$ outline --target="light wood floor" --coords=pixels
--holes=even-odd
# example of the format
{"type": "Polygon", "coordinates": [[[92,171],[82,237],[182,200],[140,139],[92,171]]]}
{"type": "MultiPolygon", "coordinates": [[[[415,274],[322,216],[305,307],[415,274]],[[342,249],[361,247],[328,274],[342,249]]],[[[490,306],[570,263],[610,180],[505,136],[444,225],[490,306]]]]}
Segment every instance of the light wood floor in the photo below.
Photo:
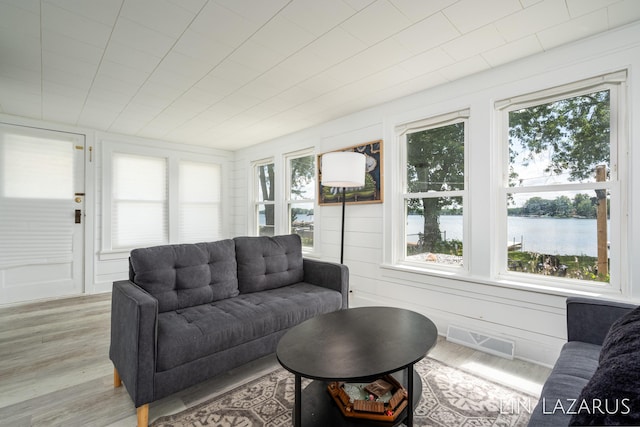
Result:
{"type": "MultiPolygon", "coordinates": [[[[93,426],[128,427],[136,425],[135,408],[124,387],[113,388],[113,368],[108,357],[111,294],[101,294],[0,308],[0,426],[20,427],[25,426],[93,426]]],[[[537,395],[550,370],[544,367],[518,360],[510,361],[448,342],[441,337],[430,356],[450,364],[537,395]]],[[[274,356],[268,356],[223,375],[151,404],[149,417],[151,421],[159,416],[177,412],[266,373],[279,366],[274,356]]]]}

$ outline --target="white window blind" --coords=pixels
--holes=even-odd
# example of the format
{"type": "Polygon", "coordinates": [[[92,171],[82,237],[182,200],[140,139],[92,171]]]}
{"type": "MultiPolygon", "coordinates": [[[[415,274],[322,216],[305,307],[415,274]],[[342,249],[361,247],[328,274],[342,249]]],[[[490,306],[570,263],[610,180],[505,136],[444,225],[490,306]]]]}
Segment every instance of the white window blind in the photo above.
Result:
{"type": "Polygon", "coordinates": [[[217,164],[188,161],[179,161],[179,192],[180,196],[179,213],[179,238],[181,242],[197,242],[218,240],[221,235],[221,166],[217,164]]]}
{"type": "Polygon", "coordinates": [[[117,249],[150,246],[168,242],[167,190],[167,163],[166,158],[150,157],[121,153],[113,153],[112,160],[112,248],[117,249]]]}
{"type": "Polygon", "coordinates": [[[3,133],[2,138],[2,162],[3,196],[13,198],[46,199],[60,199],[69,200],[73,194],[73,170],[74,164],[73,145],[70,141],[60,140],[8,133],[3,133]]]}
{"type": "Polygon", "coordinates": [[[67,261],[71,259],[72,249],[73,216],[74,138],[70,137],[66,140],[53,133],[51,137],[41,136],[44,132],[22,130],[18,133],[0,127],[0,267],[41,263],[46,260],[67,261]]]}

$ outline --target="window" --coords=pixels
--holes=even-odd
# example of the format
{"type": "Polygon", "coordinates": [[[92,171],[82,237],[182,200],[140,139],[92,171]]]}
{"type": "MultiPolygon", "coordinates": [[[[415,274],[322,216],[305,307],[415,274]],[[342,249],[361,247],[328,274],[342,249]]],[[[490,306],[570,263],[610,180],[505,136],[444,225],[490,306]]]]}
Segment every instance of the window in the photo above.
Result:
{"type": "Polygon", "coordinates": [[[275,236],[275,166],[273,162],[263,162],[261,163],[256,163],[254,167],[255,200],[254,205],[254,209],[258,236],[275,236]]]}
{"type": "Polygon", "coordinates": [[[73,193],[73,174],[67,173],[74,170],[74,145],[67,140],[55,140],[53,136],[45,137],[6,132],[2,132],[0,143],[0,160],[2,177],[2,196],[10,198],[45,199],[61,199],[68,200],[73,193]]]}
{"type": "Polygon", "coordinates": [[[250,233],[260,236],[273,236],[279,234],[296,234],[301,237],[302,247],[305,252],[311,252],[314,248],[314,212],[316,188],[315,181],[315,156],[312,149],[306,149],[292,153],[283,154],[282,160],[267,159],[254,162],[252,168],[253,201],[251,205],[253,221],[250,225],[250,233]],[[276,199],[276,192],[284,196],[280,196],[276,199]]]}
{"type": "Polygon", "coordinates": [[[179,161],[179,241],[185,243],[192,242],[215,241],[221,239],[221,166],[216,164],[188,161],[179,161]]]}
{"type": "Polygon", "coordinates": [[[297,234],[301,237],[303,248],[308,249],[312,249],[314,245],[314,214],[315,192],[315,162],[313,153],[303,155],[299,154],[290,156],[287,159],[288,197],[287,201],[288,223],[288,232],[297,234]]]}
{"type": "Polygon", "coordinates": [[[214,241],[227,237],[230,219],[224,215],[223,197],[225,157],[194,149],[189,152],[109,140],[101,140],[102,191],[101,244],[100,259],[122,259],[133,248],[146,247],[165,244],[214,241]]]}
{"type": "Polygon", "coordinates": [[[625,78],[621,73],[577,83],[572,86],[510,100],[498,105],[503,111],[505,150],[504,188],[501,200],[507,239],[503,257],[503,271],[522,276],[525,274],[551,276],[565,282],[599,284],[609,284],[618,269],[621,240],[624,236],[620,200],[620,171],[618,165],[620,84],[625,78]]]}
{"type": "Polygon", "coordinates": [[[112,210],[111,237],[111,247],[116,250],[138,246],[149,246],[168,242],[167,199],[167,159],[160,157],[150,157],[114,152],[112,156],[112,177],[111,188],[112,192],[111,205],[112,210]]]}
{"type": "Polygon", "coordinates": [[[466,195],[465,175],[467,127],[468,110],[408,124],[397,128],[406,161],[406,173],[404,181],[403,201],[404,217],[404,237],[403,242],[404,260],[423,264],[463,267],[464,215],[464,208],[466,195]]]}

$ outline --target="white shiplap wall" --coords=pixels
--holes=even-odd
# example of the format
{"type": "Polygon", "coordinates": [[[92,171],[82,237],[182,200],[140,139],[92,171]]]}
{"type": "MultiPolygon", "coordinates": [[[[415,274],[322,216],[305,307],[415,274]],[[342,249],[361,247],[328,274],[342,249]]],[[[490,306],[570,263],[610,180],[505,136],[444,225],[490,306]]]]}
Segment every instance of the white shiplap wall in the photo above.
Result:
{"type": "MultiPolygon", "coordinates": [[[[628,280],[624,295],[617,295],[619,299],[640,301],[640,285],[633,285],[633,279],[640,276],[640,266],[633,262],[634,254],[640,254],[640,236],[636,224],[640,223],[640,197],[634,197],[640,189],[640,175],[633,172],[633,165],[640,165],[640,157],[637,125],[640,121],[640,76],[640,25],[636,24],[537,55],[445,85],[412,95],[293,134],[236,152],[234,183],[235,234],[248,234],[248,217],[251,213],[250,194],[250,161],[272,156],[278,163],[284,153],[312,146],[320,153],[378,139],[384,139],[385,204],[348,205],[346,218],[345,263],[350,267],[351,301],[353,306],[370,305],[392,305],[416,310],[432,318],[442,334],[452,324],[516,341],[516,357],[548,365],[553,364],[566,337],[565,314],[565,292],[527,287],[506,287],[497,281],[491,271],[493,248],[495,206],[491,206],[491,188],[498,188],[492,173],[495,145],[493,104],[496,100],[552,87],[622,69],[628,70],[628,111],[630,143],[628,201],[630,239],[627,248],[631,261],[625,268],[628,280]],[[470,237],[466,244],[471,247],[470,274],[463,278],[413,273],[385,266],[385,249],[391,226],[389,204],[392,196],[392,178],[401,166],[395,157],[394,126],[399,123],[454,111],[470,107],[471,117],[469,122],[470,196],[465,209],[471,213],[470,237]]],[[[337,261],[339,256],[340,228],[340,207],[317,206],[315,214],[319,245],[316,255],[323,259],[337,261]]]]}

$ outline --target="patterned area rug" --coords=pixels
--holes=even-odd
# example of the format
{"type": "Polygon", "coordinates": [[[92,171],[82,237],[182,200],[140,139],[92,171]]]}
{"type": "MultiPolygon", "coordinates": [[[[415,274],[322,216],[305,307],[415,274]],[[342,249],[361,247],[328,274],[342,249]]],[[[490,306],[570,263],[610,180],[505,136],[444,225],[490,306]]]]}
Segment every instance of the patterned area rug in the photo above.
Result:
{"type": "MultiPolygon", "coordinates": [[[[421,398],[414,415],[414,426],[473,427],[497,426],[504,427],[527,426],[530,411],[535,405],[537,398],[473,375],[430,358],[426,358],[416,364],[415,368],[423,382],[423,390],[421,398]]],[[[223,427],[263,427],[290,426],[294,395],[294,376],[282,368],[215,398],[177,414],[158,418],[151,427],[198,427],[202,426],[223,427]]]]}

